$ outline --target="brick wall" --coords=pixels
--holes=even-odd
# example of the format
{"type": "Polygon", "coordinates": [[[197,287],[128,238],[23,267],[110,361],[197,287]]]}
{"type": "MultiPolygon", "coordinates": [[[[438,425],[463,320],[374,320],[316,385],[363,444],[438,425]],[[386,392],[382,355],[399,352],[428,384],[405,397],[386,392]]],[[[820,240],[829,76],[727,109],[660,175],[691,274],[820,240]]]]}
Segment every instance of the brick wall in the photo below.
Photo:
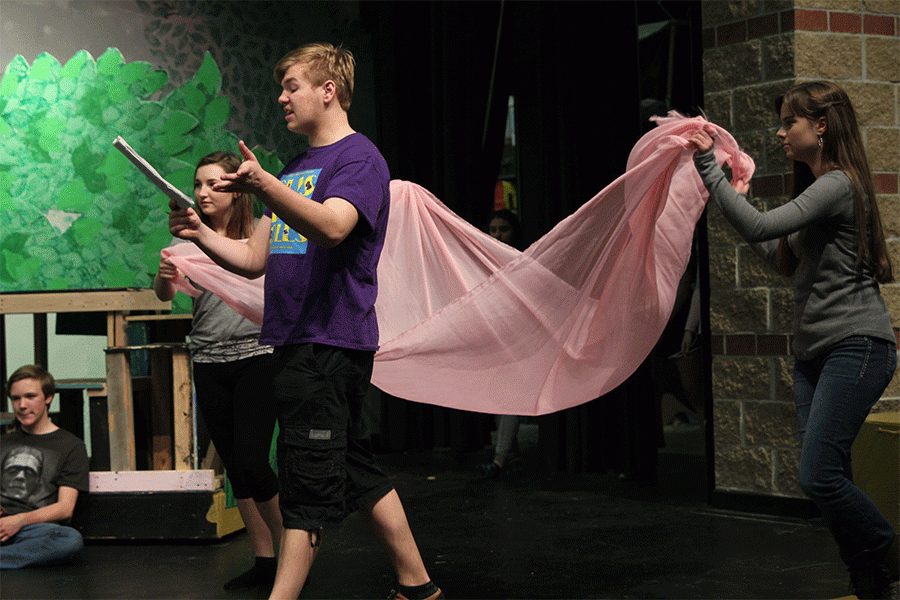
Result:
{"type": "MultiPolygon", "coordinates": [[[[896,271],[900,275],[900,201],[898,195],[900,168],[900,3],[896,0],[704,0],[703,19],[705,108],[709,118],[729,130],[758,164],[752,187],[753,202],[764,210],[785,202],[790,189],[791,166],[775,136],[779,123],[773,108],[774,97],[798,81],[830,79],[846,89],[857,110],[896,271]]],[[[759,260],[715,208],[709,212],[710,273],[710,316],[712,339],[716,488],[720,490],[802,497],[796,474],[799,446],[791,388],[793,361],[789,352],[793,310],[791,281],[778,276],[759,260]]],[[[896,332],[900,324],[900,283],[882,286],[896,332]]],[[[896,376],[875,410],[897,410],[900,396],[900,376],[896,376]]]]}

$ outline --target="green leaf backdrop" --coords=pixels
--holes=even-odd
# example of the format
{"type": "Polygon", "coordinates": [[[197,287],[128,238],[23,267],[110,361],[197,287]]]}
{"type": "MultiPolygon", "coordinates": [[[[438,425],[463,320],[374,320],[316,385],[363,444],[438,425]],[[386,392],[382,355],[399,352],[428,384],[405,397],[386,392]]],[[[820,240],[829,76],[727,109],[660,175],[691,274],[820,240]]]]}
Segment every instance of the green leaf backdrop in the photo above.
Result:
{"type": "MultiPolygon", "coordinates": [[[[145,62],[126,63],[118,49],[110,48],[95,61],[87,51],[78,52],[63,66],[51,54],[41,54],[31,66],[19,55],[7,67],[0,85],[0,288],[9,291],[150,287],[159,262],[159,251],[172,240],[167,227],[167,198],[110,144],[119,134],[169,180],[187,193],[191,193],[195,163],[206,154],[219,149],[237,150],[237,137],[226,129],[231,113],[230,99],[220,94],[223,76],[209,52],[193,77],[157,101],[150,98],[169,82],[168,74],[145,62]]],[[[276,174],[283,165],[275,153],[258,147],[253,149],[266,169],[276,174]]],[[[190,310],[187,299],[180,298],[178,311],[190,310]]]]}

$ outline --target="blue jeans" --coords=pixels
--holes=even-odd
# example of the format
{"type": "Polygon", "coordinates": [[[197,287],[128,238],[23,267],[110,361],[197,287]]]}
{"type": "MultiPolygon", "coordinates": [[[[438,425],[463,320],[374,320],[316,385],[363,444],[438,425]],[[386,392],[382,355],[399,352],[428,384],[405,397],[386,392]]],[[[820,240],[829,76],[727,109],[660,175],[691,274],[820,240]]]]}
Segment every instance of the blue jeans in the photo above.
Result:
{"type": "Polygon", "coordinates": [[[16,569],[26,567],[49,565],[65,563],[75,558],[83,547],[83,539],[80,533],[73,528],[53,523],[39,523],[24,526],[7,542],[0,548],[0,569],[16,569]]]}
{"type": "Polygon", "coordinates": [[[878,400],[890,381],[896,367],[897,356],[895,344],[883,340],[855,335],[836,343],[821,355],[810,361],[796,360],[794,374],[794,391],[802,443],[799,471],[800,488],[818,505],[839,548],[841,558],[849,566],[854,567],[869,556],[886,551],[895,533],[875,505],[852,481],[851,447],[871,408],[878,400]]]}

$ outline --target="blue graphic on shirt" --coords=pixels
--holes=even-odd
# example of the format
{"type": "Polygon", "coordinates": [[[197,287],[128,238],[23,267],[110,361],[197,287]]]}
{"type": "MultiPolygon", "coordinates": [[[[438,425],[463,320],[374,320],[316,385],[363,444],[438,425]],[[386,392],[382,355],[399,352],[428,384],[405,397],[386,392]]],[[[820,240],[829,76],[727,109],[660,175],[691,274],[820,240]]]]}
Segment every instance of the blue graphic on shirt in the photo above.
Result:
{"type": "MultiPolygon", "coordinates": [[[[281,219],[273,213],[270,238],[270,254],[305,254],[307,250],[307,238],[294,231],[281,219]]],[[[311,199],[321,169],[312,169],[283,175],[280,180],[291,189],[311,199]]]]}

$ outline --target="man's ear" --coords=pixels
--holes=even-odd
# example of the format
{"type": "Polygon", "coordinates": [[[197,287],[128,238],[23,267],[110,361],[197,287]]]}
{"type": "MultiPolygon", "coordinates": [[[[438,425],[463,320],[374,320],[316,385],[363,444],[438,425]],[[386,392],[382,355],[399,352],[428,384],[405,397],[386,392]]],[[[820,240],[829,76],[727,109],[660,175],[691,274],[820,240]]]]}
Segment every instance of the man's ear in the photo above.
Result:
{"type": "Polygon", "coordinates": [[[323,100],[326,104],[329,103],[336,98],[336,83],[332,80],[327,80],[322,84],[323,96],[323,100]]]}

